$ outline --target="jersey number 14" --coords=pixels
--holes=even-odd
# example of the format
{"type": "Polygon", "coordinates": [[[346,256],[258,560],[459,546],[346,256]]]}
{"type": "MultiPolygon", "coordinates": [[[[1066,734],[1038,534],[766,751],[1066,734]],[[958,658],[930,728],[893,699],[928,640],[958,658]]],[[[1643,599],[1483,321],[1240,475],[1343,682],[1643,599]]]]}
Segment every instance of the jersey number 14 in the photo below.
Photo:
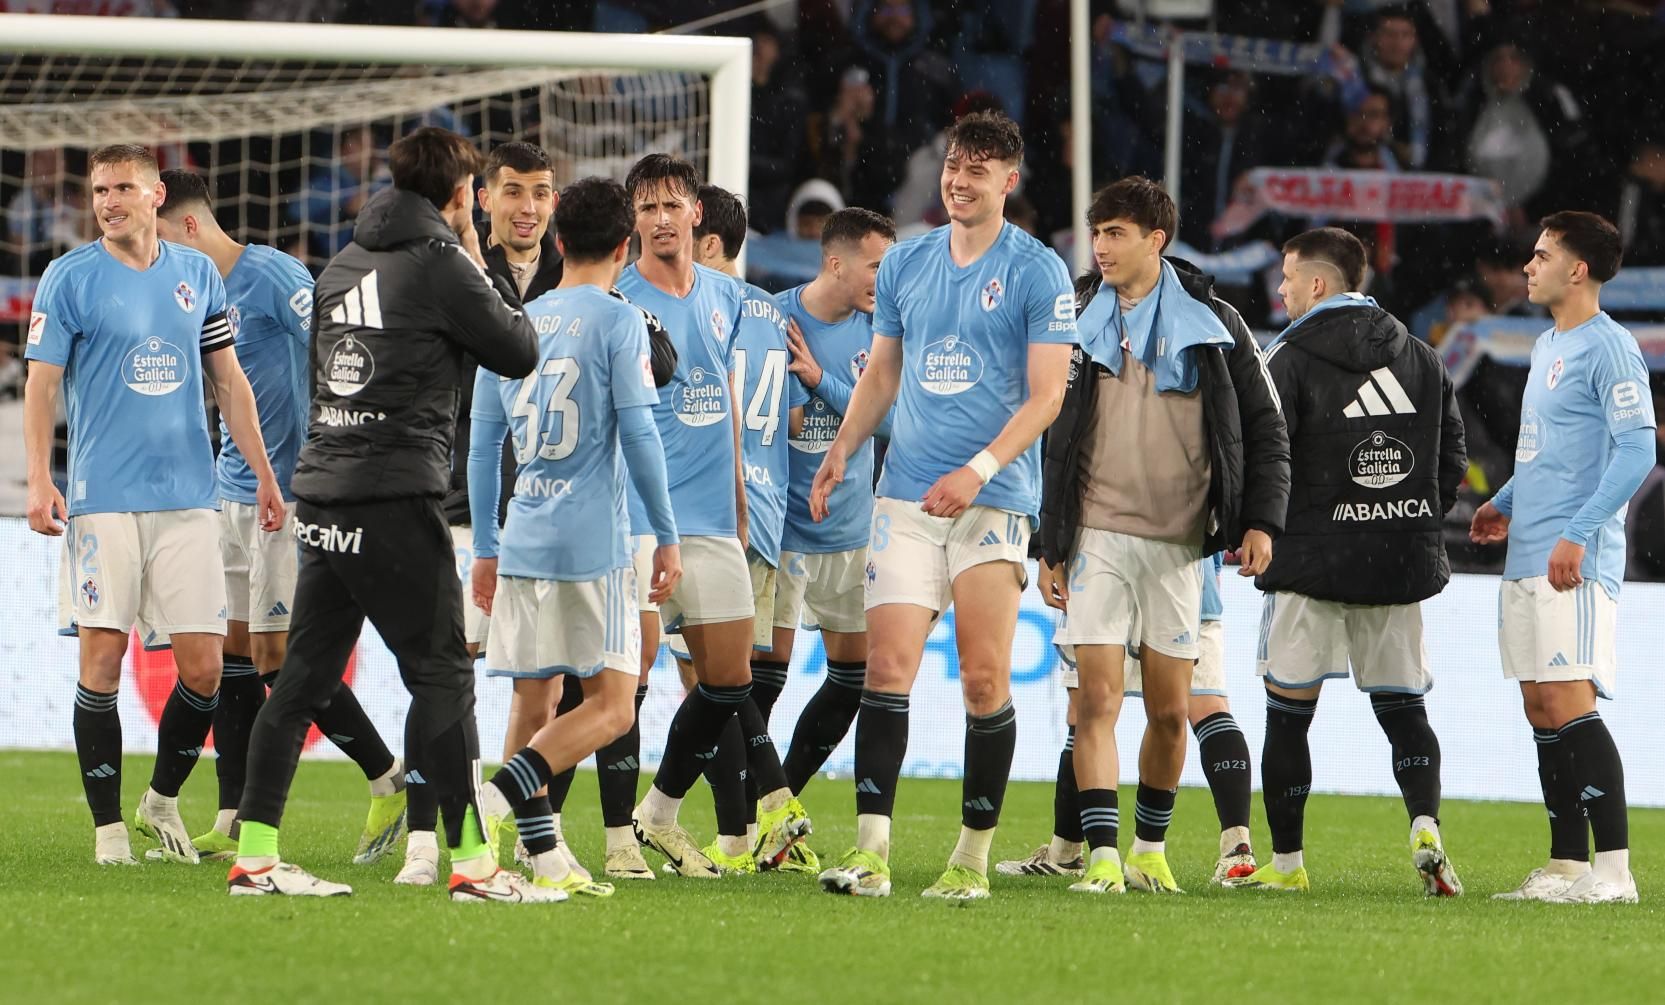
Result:
{"type": "MultiPolygon", "coordinates": [[[[745,406],[744,418],[746,429],[762,432],[761,445],[767,447],[773,443],[781,422],[781,409],[787,371],[787,351],[771,349],[764,352],[756,389],[745,406]]],[[[736,384],[743,396],[747,385],[749,351],[736,348],[733,352],[736,384]]]]}

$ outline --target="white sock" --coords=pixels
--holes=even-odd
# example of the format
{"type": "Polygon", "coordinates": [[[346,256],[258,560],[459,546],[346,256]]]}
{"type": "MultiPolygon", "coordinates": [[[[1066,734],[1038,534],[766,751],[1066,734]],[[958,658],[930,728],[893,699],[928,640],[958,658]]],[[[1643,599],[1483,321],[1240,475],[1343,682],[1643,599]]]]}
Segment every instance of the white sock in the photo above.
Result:
{"type": "Polygon", "coordinates": [[[168,797],[161,795],[151,788],[147,788],[142,798],[143,801],[158,809],[177,813],[178,797],[168,797]]]}
{"type": "Polygon", "coordinates": [[[1589,863],[1580,860],[1550,859],[1545,867],[1545,871],[1549,873],[1573,877],[1581,876],[1592,868],[1589,863]]]}
{"type": "Polygon", "coordinates": [[[1117,849],[1109,846],[1091,849],[1089,860],[1089,866],[1105,860],[1110,860],[1119,862],[1119,857],[1117,849]]]}
{"type": "Polygon", "coordinates": [[[786,805],[792,797],[791,790],[785,786],[760,796],[760,812],[769,813],[777,811],[786,805]]]}
{"type": "Polygon", "coordinates": [[[637,843],[632,826],[605,827],[606,848],[609,855],[619,850],[636,847],[637,843]]]}
{"type": "Polygon", "coordinates": [[[414,853],[432,853],[428,856],[437,860],[438,852],[437,836],[435,831],[421,831],[413,830],[408,833],[407,842],[407,858],[414,853]]]}
{"type": "Polygon", "coordinates": [[[513,809],[507,797],[497,785],[489,783],[479,785],[479,810],[482,815],[481,824],[484,830],[484,816],[490,816],[505,819],[513,819],[513,809]]]}
{"type": "Polygon", "coordinates": [[[564,844],[564,835],[562,829],[562,814],[558,812],[553,814],[553,819],[555,834],[555,840],[558,845],[564,844]]]}
{"type": "Polygon", "coordinates": [[[725,835],[719,834],[717,840],[718,850],[725,856],[742,856],[748,853],[751,846],[744,835],[725,835]]]}
{"type": "Polygon", "coordinates": [[[466,859],[460,859],[453,856],[452,865],[452,872],[471,880],[482,880],[490,878],[498,871],[498,864],[495,855],[489,851],[466,859]]]}
{"type": "Polygon", "coordinates": [[[1432,833],[1436,840],[1440,841],[1440,833],[1437,821],[1432,817],[1424,815],[1418,815],[1411,823],[1410,834],[1413,845],[1420,830],[1427,830],[1432,833]]]}
{"type": "Polygon", "coordinates": [[[890,846],[891,817],[877,814],[858,814],[857,827],[856,847],[862,850],[872,852],[888,862],[890,846]]]}
{"type": "Polygon", "coordinates": [[[1130,849],[1130,856],[1149,853],[1165,854],[1165,841],[1145,841],[1136,837],[1130,849]]]}
{"type": "Polygon", "coordinates": [[[682,799],[669,797],[655,786],[650,786],[649,791],[642,801],[639,808],[643,822],[656,827],[667,827],[676,823],[682,799]]]}
{"type": "Polygon", "coordinates": [[[396,758],[387,772],[369,781],[370,790],[372,797],[384,797],[392,795],[404,788],[404,780],[405,770],[401,758],[396,758]]]}
{"type": "Polygon", "coordinates": [[[1298,851],[1291,853],[1273,853],[1272,866],[1275,871],[1287,874],[1304,867],[1303,851],[1298,851]]]}
{"type": "Polygon", "coordinates": [[[1234,852],[1239,845],[1252,847],[1250,829],[1244,825],[1223,830],[1220,836],[1220,855],[1223,857],[1234,852]]]}
{"type": "Polygon", "coordinates": [[[745,836],[748,849],[756,847],[758,836],[758,825],[754,822],[747,825],[745,836]]]}
{"type": "Polygon", "coordinates": [[[1598,880],[1603,882],[1622,885],[1629,874],[1628,857],[1628,848],[1595,853],[1593,870],[1598,880]]]}
{"type": "Polygon", "coordinates": [[[217,814],[213,830],[227,837],[231,836],[233,824],[235,823],[237,811],[234,807],[227,809],[220,809],[217,814]]]}
{"type": "Polygon", "coordinates": [[[996,828],[976,830],[962,826],[959,838],[955,848],[949,859],[949,866],[956,865],[971,869],[981,875],[986,875],[988,871],[988,857],[996,828]]]}
{"type": "Polygon", "coordinates": [[[565,857],[557,850],[541,853],[532,857],[534,876],[558,882],[566,879],[571,872],[570,866],[565,857]]]}
{"type": "Polygon", "coordinates": [[[1067,841],[1055,835],[1051,839],[1048,851],[1048,859],[1055,864],[1060,864],[1073,861],[1081,856],[1083,846],[1081,842],[1067,841]]]}

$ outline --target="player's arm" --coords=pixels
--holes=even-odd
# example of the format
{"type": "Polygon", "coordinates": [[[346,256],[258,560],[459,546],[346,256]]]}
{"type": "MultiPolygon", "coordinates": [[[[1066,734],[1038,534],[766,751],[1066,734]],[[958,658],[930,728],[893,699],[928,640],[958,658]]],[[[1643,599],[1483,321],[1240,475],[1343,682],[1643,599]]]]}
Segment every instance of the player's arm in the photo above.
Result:
{"type": "Polygon", "coordinates": [[[473,604],[490,614],[495,588],[499,539],[498,517],[503,443],[510,429],[499,392],[497,376],[482,367],[477,369],[470,419],[470,438],[467,458],[468,496],[474,557],[472,562],[470,590],[473,604]]]}
{"type": "Polygon", "coordinates": [[[1622,356],[1615,352],[1600,362],[1593,375],[1595,393],[1599,395],[1611,444],[1609,460],[1593,493],[1573,516],[1549,556],[1548,575],[1551,586],[1558,590],[1568,590],[1583,583],[1581,569],[1588,541],[1629,502],[1651,470],[1656,459],[1653,409],[1647,369],[1634,345],[1622,356]]]}
{"type": "Polygon", "coordinates": [[[1465,429],[1455,394],[1454,384],[1442,365],[1440,372],[1442,387],[1442,421],[1439,474],[1441,513],[1448,514],[1456,504],[1459,491],[1468,469],[1465,429]]]}
{"type": "Polygon", "coordinates": [[[64,367],[36,359],[28,363],[24,397],[24,434],[27,469],[27,517],[31,530],[49,536],[62,536],[68,516],[66,502],[51,478],[52,448],[64,367]]]}
{"type": "MultiPolygon", "coordinates": [[[[1242,435],[1244,469],[1240,518],[1242,533],[1239,575],[1246,577],[1264,573],[1272,559],[1272,539],[1283,530],[1290,487],[1290,429],[1286,415],[1298,408],[1283,409],[1285,394],[1296,395],[1296,359],[1287,360],[1288,385],[1268,373],[1268,363],[1236,310],[1224,305],[1223,322],[1235,341],[1225,357],[1238,403],[1242,435]]],[[[1215,299],[1213,306],[1219,311],[1224,302],[1215,299]]]]}
{"type": "Polygon", "coordinates": [[[743,419],[743,410],[741,406],[741,390],[731,370],[729,375],[730,395],[730,411],[734,448],[735,464],[734,468],[737,522],[737,535],[744,548],[748,543],[749,528],[745,486],[742,427],[743,419]]]}
{"type": "Polygon", "coordinates": [[[682,576],[678,533],[668,489],[668,476],[663,446],[652,411],[657,400],[654,385],[656,378],[650,358],[653,353],[650,330],[644,326],[618,346],[612,360],[612,402],[617,419],[620,448],[636,494],[643,503],[658,546],[654,553],[650,600],[656,604],[667,601],[682,576]]]}
{"type": "Polygon", "coordinates": [[[843,479],[848,458],[877,431],[896,401],[900,384],[902,364],[901,338],[875,333],[867,369],[856,385],[838,432],[826,453],[812,485],[810,504],[812,519],[823,520],[828,512],[827,503],[832,491],[843,479]]]}
{"type": "Polygon", "coordinates": [[[1511,517],[1514,487],[1512,477],[1487,501],[1477,508],[1471,521],[1470,540],[1478,544],[1495,544],[1506,540],[1511,517]]]}
{"type": "Polygon", "coordinates": [[[451,337],[480,362],[481,366],[495,373],[514,378],[526,377],[537,364],[538,345],[536,332],[524,312],[517,293],[506,279],[481,269],[460,247],[447,246],[436,255],[426,273],[451,337]]]}
{"type": "Polygon", "coordinates": [[[264,443],[254,394],[236,355],[229,324],[223,311],[212,315],[205,322],[201,339],[204,369],[221,415],[234,442],[257,479],[257,505],[262,529],[271,533],[282,529],[286,521],[286,511],[281,492],[264,443]]]}

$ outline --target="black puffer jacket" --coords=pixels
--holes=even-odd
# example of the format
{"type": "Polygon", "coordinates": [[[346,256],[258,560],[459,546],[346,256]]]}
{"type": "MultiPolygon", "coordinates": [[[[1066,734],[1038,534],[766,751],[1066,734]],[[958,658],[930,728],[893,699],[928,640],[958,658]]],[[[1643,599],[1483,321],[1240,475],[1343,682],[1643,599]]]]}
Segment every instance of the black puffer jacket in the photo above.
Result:
{"type": "Polygon", "coordinates": [[[454,425],[469,356],[502,376],[525,377],[537,362],[537,339],[512,285],[486,274],[470,259],[434,205],[419,195],[392,188],[373,196],[357,219],[353,241],[326,266],[315,287],[312,356],[313,395],[308,438],[300,454],[292,489],[297,497],[317,505],[336,505],[445,494],[449,483],[454,425]]]}
{"type": "Polygon", "coordinates": [[[1256,582],[1263,591],[1285,591],[1334,602],[1375,605],[1410,604],[1440,593],[1451,575],[1442,535],[1442,516],[1453,507],[1467,467],[1463,425],[1450,378],[1438,353],[1410,335],[1396,317],[1360,298],[1356,305],[1331,308],[1308,315],[1271,348],[1267,363],[1282,402],[1291,442],[1292,480],[1287,519],[1270,567],[1256,582]]]}
{"type": "MultiPolygon", "coordinates": [[[[1186,292],[1211,308],[1235,341],[1231,348],[1204,346],[1196,349],[1211,469],[1204,554],[1237,547],[1245,529],[1259,529],[1276,538],[1282,529],[1289,490],[1289,444],[1277,397],[1254,339],[1236,310],[1213,294],[1213,279],[1180,259],[1169,258],[1186,292]]],[[[1075,546],[1083,494],[1080,469],[1083,441],[1090,434],[1097,386],[1093,362],[1078,345],[1072,356],[1068,385],[1060,412],[1048,434],[1044,454],[1040,554],[1050,566],[1066,561],[1075,546]]],[[[1101,285],[1098,274],[1090,274],[1076,281],[1078,317],[1101,285]]]]}

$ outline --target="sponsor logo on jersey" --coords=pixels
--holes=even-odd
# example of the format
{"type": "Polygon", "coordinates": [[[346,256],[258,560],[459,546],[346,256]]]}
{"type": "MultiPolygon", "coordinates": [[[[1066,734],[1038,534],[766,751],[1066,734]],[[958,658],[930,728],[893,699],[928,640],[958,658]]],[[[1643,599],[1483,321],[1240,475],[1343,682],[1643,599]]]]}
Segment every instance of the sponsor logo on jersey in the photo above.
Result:
{"type": "Polygon", "coordinates": [[[301,317],[310,319],[312,313],[314,298],[313,289],[309,286],[303,286],[295,291],[288,300],[288,305],[295,314],[301,317]]]}
{"type": "Polygon", "coordinates": [[[569,479],[553,479],[530,475],[521,475],[516,478],[514,489],[514,496],[529,499],[558,499],[569,495],[574,487],[569,479]]]}
{"type": "Polygon", "coordinates": [[[31,345],[37,345],[41,343],[47,316],[44,312],[32,312],[30,318],[27,337],[27,343],[31,345]]]}
{"type": "Polygon", "coordinates": [[[861,349],[852,356],[850,362],[850,371],[853,379],[859,380],[864,373],[870,361],[870,352],[866,349],[861,349]]]}
{"type": "Polygon", "coordinates": [[[90,578],[81,584],[80,589],[84,607],[89,610],[95,610],[99,604],[100,594],[96,582],[90,578]]]}
{"type": "Polygon", "coordinates": [[[812,394],[811,401],[804,409],[802,426],[798,434],[789,438],[789,445],[794,449],[807,453],[825,453],[836,436],[843,418],[821,398],[812,394]]]}
{"type": "Polygon", "coordinates": [[[1352,448],[1348,460],[1348,473],[1354,484],[1373,489],[1379,489],[1398,484],[1410,475],[1415,466],[1415,455],[1403,441],[1376,430],[1369,437],[1352,448]]]}
{"type": "Polygon", "coordinates": [[[657,385],[653,373],[650,354],[645,353],[640,355],[639,360],[640,369],[644,387],[651,389],[655,389],[657,385]]]}
{"type": "Polygon", "coordinates": [[[301,543],[329,552],[359,554],[362,542],[363,530],[361,526],[347,531],[333,524],[327,525],[308,523],[296,521],[294,532],[296,539],[301,543]]]}
{"type": "Polygon", "coordinates": [[[1368,522],[1433,516],[1433,509],[1425,498],[1413,498],[1388,502],[1364,503],[1338,503],[1333,513],[1333,519],[1339,522],[1368,522]]]}
{"type": "Polygon", "coordinates": [[[688,426],[696,428],[708,426],[721,421],[726,411],[726,379],[724,375],[708,371],[696,365],[689,371],[687,380],[675,389],[672,399],[673,408],[679,421],[688,426]]]}
{"type": "Polygon", "coordinates": [[[187,283],[182,281],[174,290],[174,298],[181,309],[187,313],[192,313],[196,304],[196,295],[193,289],[187,283]]]}
{"type": "Polygon", "coordinates": [[[770,472],[766,466],[744,463],[743,470],[745,483],[761,487],[773,488],[775,483],[770,472]]]}
{"type": "Polygon", "coordinates": [[[320,405],[317,421],[324,425],[337,428],[358,426],[369,422],[380,421],[386,418],[385,412],[378,411],[345,409],[336,406],[320,405]]]}
{"type": "Polygon", "coordinates": [[[930,393],[947,396],[960,394],[976,385],[983,375],[984,365],[982,357],[972,346],[960,339],[958,335],[952,334],[927,345],[921,355],[918,378],[922,387],[930,393]]]}
{"type": "Polygon", "coordinates": [[[1536,409],[1529,405],[1523,407],[1515,457],[1516,463],[1526,463],[1532,461],[1543,449],[1543,430],[1536,409]]]}
{"type": "Polygon", "coordinates": [[[239,308],[234,305],[227,306],[226,317],[231,333],[234,338],[239,334],[241,325],[241,317],[239,308]]]}
{"type": "Polygon", "coordinates": [[[1004,300],[1004,287],[999,277],[993,277],[982,288],[979,295],[979,301],[982,308],[985,312],[994,311],[1004,300]]]}
{"type": "Polygon", "coordinates": [[[375,361],[368,349],[349,332],[333,347],[326,360],[326,383],[332,392],[340,396],[349,397],[363,390],[374,375],[375,361]]]}
{"type": "Polygon", "coordinates": [[[713,335],[719,343],[724,343],[726,336],[726,322],[720,309],[713,309],[711,316],[711,323],[713,335]]]}
{"type": "Polygon", "coordinates": [[[1546,385],[1550,390],[1554,390],[1557,386],[1564,371],[1564,358],[1558,356],[1551,365],[1546,375],[1546,385]]]}
{"type": "Polygon", "coordinates": [[[1638,383],[1632,379],[1614,384],[1611,391],[1613,406],[1610,419],[1614,422],[1621,422],[1646,415],[1646,409],[1642,402],[1642,392],[1638,383]]]}
{"type": "Polygon", "coordinates": [[[186,355],[180,348],[158,337],[152,336],[128,352],[123,365],[122,378],[133,391],[149,396],[161,396],[175,391],[183,384],[187,370],[186,355]]]}

